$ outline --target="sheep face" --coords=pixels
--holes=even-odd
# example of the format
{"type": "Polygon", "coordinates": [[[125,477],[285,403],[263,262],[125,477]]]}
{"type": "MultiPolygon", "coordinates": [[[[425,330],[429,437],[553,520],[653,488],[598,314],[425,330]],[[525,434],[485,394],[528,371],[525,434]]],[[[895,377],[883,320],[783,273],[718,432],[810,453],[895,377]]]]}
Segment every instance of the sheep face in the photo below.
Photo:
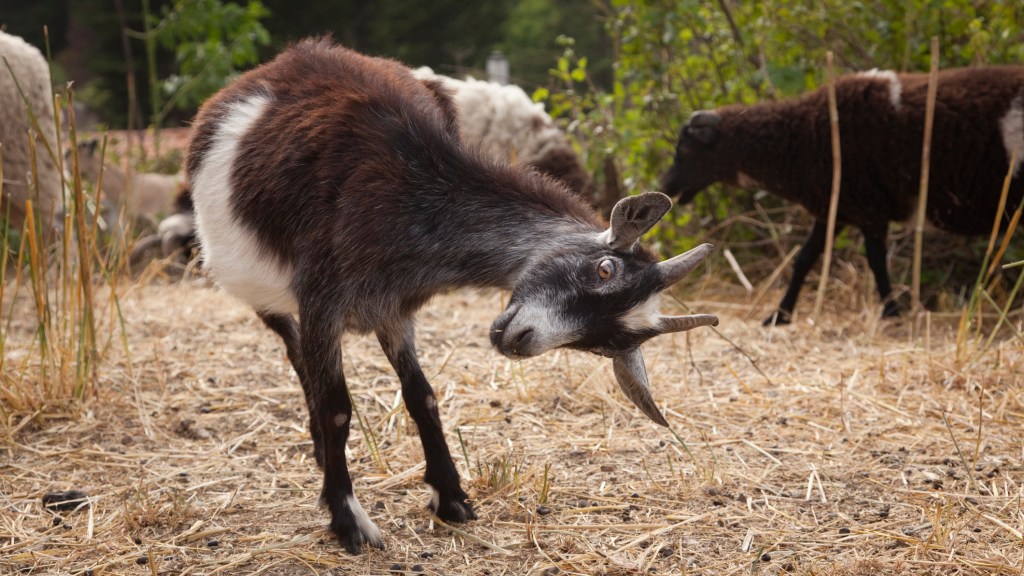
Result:
{"type": "Polygon", "coordinates": [[[715,150],[720,138],[721,116],[711,111],[698,111],[692,115],[690,119],[682,128],[677,143],[673,164],[662,176],[660,182],[663,191],[671,197],[676,198],[678,203],[683,204],[689,203],[698,192],[721,179],[720,170],[716,170],[719,160],[715,150]]]}
{"type": "Polygon", "coordinates": [[[580,239],[575,245],[558,247],[525,271],[514,288],[507,308],[493,323],[490,334],[492,343],[502,354],[514,359],[530,357],[561,347],[586,351],[613,358],[617,380],[627,395],[654,421],[665,424],[647,389],[646,376],[639,348],[645,341],[660,334],[717,324],[717,318],[711,315],[669,317],[659,314],[660,293],[694,269],[710,252],[711,246],[706,244],[674,258],[660,262],[636,241],[671,208],[671,201],[663,194],[652,193],[623,199],[613,209],[610,228],[603,233],[580,239]]]}

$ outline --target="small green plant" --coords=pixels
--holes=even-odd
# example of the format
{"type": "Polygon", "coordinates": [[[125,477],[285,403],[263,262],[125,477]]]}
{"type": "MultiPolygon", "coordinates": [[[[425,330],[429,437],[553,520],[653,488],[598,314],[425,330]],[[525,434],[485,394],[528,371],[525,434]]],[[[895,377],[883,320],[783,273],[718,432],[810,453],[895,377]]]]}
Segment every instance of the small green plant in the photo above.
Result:
{"type": "Polygon", "coordinates": [[[508,452],[488,462],[481,462],[478,457],[477,464],[477,482],[484,489],[494,492],[519,485],[523,463],[515,457],[514,450],[510,448],[508,452]]]}
{"type": "Polygon", "coordinates": [[[159,17],[151,13],[149,0],[142,0],[144,30],[140,31],[128,31],[129,36],[143,41],[147,59],[148,79],[150,86],[150,122],[157,136],[154,140],[155,154],[160,157],[159,132],[165,118],[175,109],[191,110],[233,79],[243,69],[259,62],[259,48],[270,43],[269,33],[260,22],[271,14],[259,0],[249,0],[245,5],[217,0],[176,0],[171,7],[165,7],[159,17]],[[163,79],[159,77],[156,54],[158,45],[174,51],[177,65],[176,71],[163,79]]]}
{"type": "Polygon", "coordinates": [[[551,471],[551,463],[549,462],[544,464],[543,472],[542,474],[539,492],[539,499],[538,497],[539,504],[545,504],[548,502],[551,486],[550,469],[551,471]]]}

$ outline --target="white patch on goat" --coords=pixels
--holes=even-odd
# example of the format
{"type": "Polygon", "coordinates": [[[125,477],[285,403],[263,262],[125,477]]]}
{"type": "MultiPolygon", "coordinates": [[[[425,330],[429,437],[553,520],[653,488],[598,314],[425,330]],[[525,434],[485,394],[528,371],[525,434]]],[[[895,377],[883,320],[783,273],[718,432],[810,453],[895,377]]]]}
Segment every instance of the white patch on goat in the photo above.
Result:
{"type": "Polygon", "coordinates": [[[1012,168],[1014,177],[1017,175],[1024,160],[1024,95],[1018,95],[1012,102],[1009,110],[1000,120],[1000,127],[1004,146],[1006,150],[1008,163],[1016,157],[1012,168]]]}
{"type": "Polygon", "coordinates": [[[437,409],[437,402],[435,396],[432,394],[428,394],[425,399],[425,404],[428,409],[433,411],[437,409]]]}
{"type": "Polygon", "coordinates": [[[205,266],[223,289],[261,311],[281,313],[296,313],[298,306],[290,287],[294,270],[282,266],[261,248],[252,229],[237,220],[232,210],[231,201],[232,193],[231,176],[236,164],[239,143],[254,126],[270,102],[270,97],[263,95],[256,95],[232,105],[219,121],[209,149],[192,180],[193,196],[196,207],[196,224],[205,266]]]}
{"type": "Polygon", "coordinates": [[[578,337],[583,327],[573,319],[565,316],[556,295],[551,293],[544,293],[523,303],[513,319],[506,328],[506,332],[517,334],[526,329],[533,329],[533,337],[526,348],[512,350],[517,354],[524,357],[531,357],[572,342],[578,337]]]}
{"type": "Polygon", "coordinates": [[[661,293],[654,293],[647,300],[631,309],[619,318],[626,329],[633,332],[639,332],[651,329],[655,329],[659,326],[660,320],[660,307],[661,293]]]}
{"type": "Polygon", "coordinates": [[[889,70],[883,70],[873,69],[862,73],[859,75],[870,78],[876,78],[888,81],[889,85],[889,95],[890,101],[894,109],[898,110],[901,105],[902,85],[896,72],[889,70]]]}
{"type": "Polygon", "coordinates": [[[348,415],[344,413],[338,413],[333,420],[335,426],[340,428],[344,426],[348,423],[349,419],[348,415]]]}
{"type": "Polygon", "coordinates": [[[437,514],[440,500],[440,494],[436,489],[430,486],[431,496],[429,502],[429,506],[431,510],[437,514]]]}
{"type": "Polygon", "coordinates": [[[763,189],[763,184],[747,174],[743,172],[737,172],[736,178],[737,186],[749,191],[757,191],[763,189]]]}
{"type": "Polygon", "coordinates": [[[360,532],[369,544],[379,547],[383,542],[379,528],[374,524],[353,494],[346,496],[346,503],[354,518],[357,526],[360,532]]]}

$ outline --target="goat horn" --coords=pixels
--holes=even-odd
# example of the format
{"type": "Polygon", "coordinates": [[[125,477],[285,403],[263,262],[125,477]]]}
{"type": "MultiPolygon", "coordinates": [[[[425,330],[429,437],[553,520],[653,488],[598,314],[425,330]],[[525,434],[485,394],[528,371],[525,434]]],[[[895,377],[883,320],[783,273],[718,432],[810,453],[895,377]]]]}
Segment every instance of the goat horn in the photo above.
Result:
{"type": "Polygon", "coordinates": [[[656,405],[650,391],[646,369],[640,349],[636,348],[626,353],[613,358],[613,369],[617,382],[625,395],[648,417],[654,422],[668,428],[670,426],[656,405]]]}
{"type": "Polygon", "coordinates": [[[717,316],[710,314],[696,314],[698,315],[678,316],[663,316],[660,318],[659,329],[662,334],[680,332],[703,326],[717,326],[719,323],[717,316]]]}
{"type": "Polygon", "coordinates": [[[682,254],[661,262],[657,265],[661,273],[665,287],[670,286],[685,276],[698,266],[710,253],[713,249],[713,245],[705,243],[682,254]]]}

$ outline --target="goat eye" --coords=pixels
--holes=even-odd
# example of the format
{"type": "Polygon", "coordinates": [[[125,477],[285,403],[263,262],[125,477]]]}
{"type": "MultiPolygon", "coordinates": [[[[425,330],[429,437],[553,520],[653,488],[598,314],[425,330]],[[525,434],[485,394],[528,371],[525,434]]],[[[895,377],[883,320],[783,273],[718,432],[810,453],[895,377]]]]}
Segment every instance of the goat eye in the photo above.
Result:
{"type": "Polygon", "coordinates": [[[615,264],[613,260],[609,259],[604,259],[599,263],[598,268],[598,274],[601,280],[608,280],[614,275],[615,271],[615,264]]]}

